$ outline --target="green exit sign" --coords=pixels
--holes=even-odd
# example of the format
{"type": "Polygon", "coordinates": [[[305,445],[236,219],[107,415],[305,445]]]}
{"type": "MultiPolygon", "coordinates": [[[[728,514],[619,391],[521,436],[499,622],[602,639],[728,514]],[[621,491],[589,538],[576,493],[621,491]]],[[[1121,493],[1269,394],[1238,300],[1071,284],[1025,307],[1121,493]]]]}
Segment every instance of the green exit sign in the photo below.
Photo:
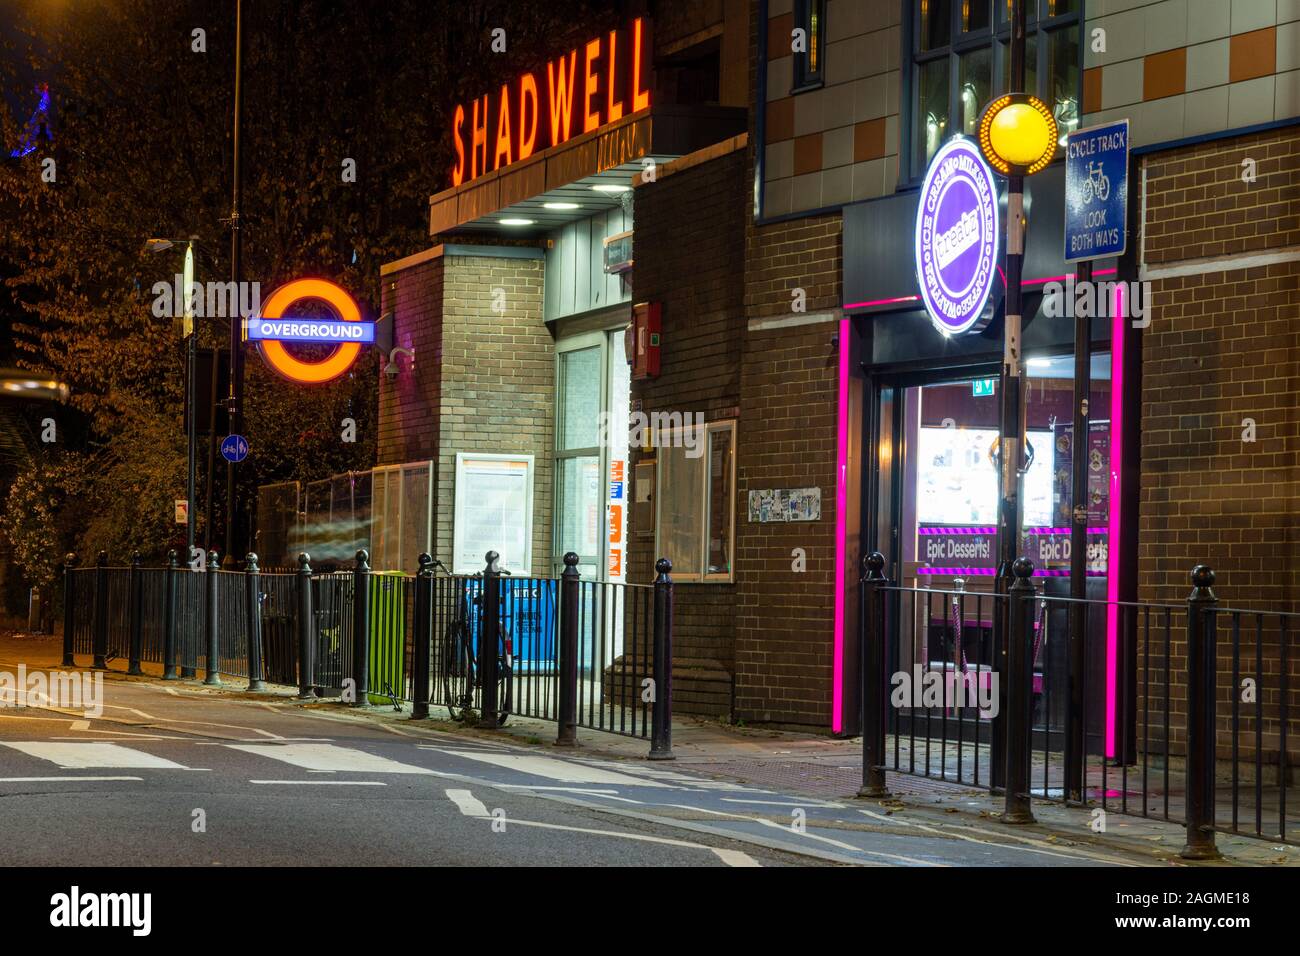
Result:
{"type": "Polygon", "coordinates": [[[996,382],[996,378],[985,379],[972,381],[972,395],[975,397],[984,397],[995,395],[996,382]]]}

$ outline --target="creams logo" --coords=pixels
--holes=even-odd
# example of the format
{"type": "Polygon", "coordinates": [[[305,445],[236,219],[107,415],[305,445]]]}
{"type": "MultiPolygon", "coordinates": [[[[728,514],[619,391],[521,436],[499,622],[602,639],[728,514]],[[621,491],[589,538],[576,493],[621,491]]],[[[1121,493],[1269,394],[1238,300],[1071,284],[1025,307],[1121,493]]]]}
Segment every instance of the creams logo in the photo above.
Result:
{"type": "Polygon", "coordinates": [[[922,299],[935,327],[946,335],[969,331],[987,319],[986,308],[997,275],[998,233],[999,229],[997,192],[993,174],[972,141],[955,136],[939,150],[928,169],[919,199],[915,237],[915,260],[922,299]]]}

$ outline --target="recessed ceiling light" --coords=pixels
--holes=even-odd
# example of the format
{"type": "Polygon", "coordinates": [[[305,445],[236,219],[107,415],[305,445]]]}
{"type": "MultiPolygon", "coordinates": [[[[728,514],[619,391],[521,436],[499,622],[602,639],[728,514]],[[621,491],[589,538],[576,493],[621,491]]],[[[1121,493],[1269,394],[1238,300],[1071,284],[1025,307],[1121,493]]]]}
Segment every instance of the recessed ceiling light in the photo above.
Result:
{"type": "Polygon", "coordinates": [[[608,183],[600,183],[590,187],[595,191],[610,193],[621,193],[630,191],[631,187],[627,185],[608,183]]]}
{"type": "Polygon", "coordinates": [[[1028,367],[1049,367],[1054,364],[1053,360],[1049,358],[1029,358],[1026,363],[1028,367]]]}
{"type": "Polygon", "coordinates": [[[504,218],[500,220],[501,225],[514,226],[528,226],[534,224],[536,220],[524,218],[504,218]]]}
{"type": "Polygon", "coordinates": [[[579,204],[571,202],[544,202],[543,207],[549,210],[572,210],[581,208],[579,204]]]}

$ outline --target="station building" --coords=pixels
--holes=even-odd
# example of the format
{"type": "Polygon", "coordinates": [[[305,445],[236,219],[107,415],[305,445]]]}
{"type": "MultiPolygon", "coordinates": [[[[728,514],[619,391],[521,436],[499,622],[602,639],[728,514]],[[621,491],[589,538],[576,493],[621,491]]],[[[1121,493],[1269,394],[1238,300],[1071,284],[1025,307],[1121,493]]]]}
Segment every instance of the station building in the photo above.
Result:
{"type": "MultiPolygon", "coordinates": [[[[686,156],[634,191],[641,247],[633,278],[635,298],[662,304],[661,375],[631,388],[644,407],[700,412],[721,429],[734,426],[734,489],[723,499],[727,465],[706,476],[699,585],[678,587],[678,618],[689,631],[682,664],[730,685],[733,719],[851,733],[858,727],[857,588],[864,553],[881,550],[889,578],[911,586],[988,590],[994,565],[997,488],[990,453],[997,431],[995,380],[1001,360],[1000,314],[980,334],[942,336],[921,307],[912,246],[919,184],[934,153],[953,133],[973,136],[981,108],[1008,85],[1008,4],[995,0],[958,3],[767,0],[751,4],[749,143],[686,156]],[[725,580],[713,558],[721,532],[734,538],[725,580]],[[743,235],[696,227],[741,220],[743,235]],[[810,487],[819,491],[819,517],[805,508],[810,487]],[[802,29],[810,46],[792,50],[792,31],[802,29]]],[[[1028,85],[1051,109],[1062,134],[1117,119],[1130,121],[1128,236],[1124,255],[1093,263],[1097,280],[1151,283],[1144,318],[1123,302],[1092,322],[1089,455],[1089,598],[1181,603],[1196,563],[1215,567],[1219,591],[1236,606],[1297,610],[1297,333],[1300,190],[1300,11],[1295,4],[1040,0],[1029,11],[1028,85]]],[[[1026,479],[1026,541],[1045,592],[1068,594],[1068,524],[1073,318],[1050,316],[1041,291],[1074,271],[1063,259],[1063,163],[1059,159],[1027,183],[1026,322],[1028,436],[1036,454],[1026,479]]],[[[1089,664],[1096,686],[1135,686],[1139,641],[1104,633],[1089,664]]],[[[630,565],[643,571],[665,540],[661,514],[657,537],[632,532],[630,565]]],[[[1175,635],[1173,672],[1186,648],[1175,635]]]]}

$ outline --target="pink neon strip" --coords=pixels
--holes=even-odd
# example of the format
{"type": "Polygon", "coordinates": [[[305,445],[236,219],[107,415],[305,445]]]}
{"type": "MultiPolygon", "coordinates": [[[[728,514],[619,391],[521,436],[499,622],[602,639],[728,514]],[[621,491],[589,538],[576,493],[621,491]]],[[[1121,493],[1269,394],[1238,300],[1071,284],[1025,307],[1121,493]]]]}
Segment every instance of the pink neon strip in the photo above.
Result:
{"type": "MultiPolygon", "coordinates": [[[[842,307],[847,310],[865,308],[902,303],[906,302],[919,301],[920,297],[916,295],[905,296],[852,303],[847,303],[842,307]]],[[[1067,279],[1066,275],[1022,280],[1022,286],[1034,286],[1056,281],[1063,282],[1067,279]]],[[[1116,274],[1118,270],[1114,268],[1094,271],[1094,276],[1103,276],[1116,274]]],[[[999,272],[1005,285],[1005,275],[999,265],[999,272]]]]}
{"type": "Polygon", "coordinates": [[[1114,288],[1111,337],[1111,366],[1109,496],[1107,587],[1106,688],[1106,757],[1115,757],[1117,741],[1117,700],[1119,607],[1119,557],[1121,506],[1120,469],[1123,461],[1123,405],[1124,383],[1123,378],[1125,339],[1126,306],[1123,283],[1117,283],[1114,288]]]}
{"type": "MultiPolygon", "coordinates": [[[[996,528],[990,526],[962,527],[950,527],[929,526],[917,528],[918,535],[996,534],[996,528]]],[[[1050,534],[1059,535],[1071,534],[1072,529],[1064,528],[1036,527],[1023,529],[1023,534],[1044,535],[1050,534]]],[[[1108,534],[1109,528],[1093,527],[1085,529],[1088,534],[1108,534]]]]}
{"type": "Polygon", "coordinates": [[[836,527],[834,609],[834,640],[832,706],[832,733],[840,733],[843,729],[844,696],[843,691],[845,637],[844,633],[846,576],[845,557],[847,542],[847,493],[850,343],[851,328],[850,319],[840,319],[839,329],[838,410],[836,480],[836,527]]]}
{"type": "MultiPolygon", "coordinates": [[[[988,567],[923,567],[917,569],[916,574],[920,576],[925,575],[955,575],[978,576],[991,576],[996,573],[996,569],[988,567]]],[[[1039,577],[1062,577],[1069,576],[1070,572],[1066,569],[1034,569],[1033,576],[1039,577]]],[[[1102,576],[1106,572],[1094,571],[1086,571],[1087,576],[1102,576]]]]}
{"type": "Polygon", "coordinates": [[[919,301],[920,297],[916,295],[898,297],[844,304],[843,308],[848,309],[864,308],[892,304],[896,304],[904,302],[919,301]]]}
{"type": "MultiPolygon", "coordinates": [[[[1060,275],[1046,278],[1028,279],[1022,281],[1022,286],[1039,285],[1054,281],[1059,282],[1064,282],[1070,276],[1064,275],[1060,275]]],[[[1114,268],[1103,270],[1096,270],[1093,276],[1103,276],[1116,274],[1118,270],[1114,268]]]]}

